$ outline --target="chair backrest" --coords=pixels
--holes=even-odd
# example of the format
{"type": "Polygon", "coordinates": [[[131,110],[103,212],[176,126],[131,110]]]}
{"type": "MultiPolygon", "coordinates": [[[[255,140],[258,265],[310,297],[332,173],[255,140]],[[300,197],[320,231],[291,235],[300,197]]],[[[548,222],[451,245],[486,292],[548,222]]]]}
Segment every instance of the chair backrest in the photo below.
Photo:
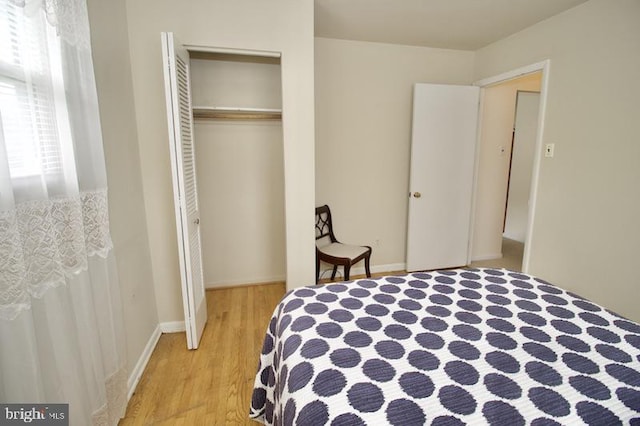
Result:
{"type": "Polygon", "coordinates": [[[315,225],[316,245],[322,246],[330,243],[337,242],[333,232],[332,219],[330,209],[328,205],[323,205],[315,209],[316,220],[315,225]]]}

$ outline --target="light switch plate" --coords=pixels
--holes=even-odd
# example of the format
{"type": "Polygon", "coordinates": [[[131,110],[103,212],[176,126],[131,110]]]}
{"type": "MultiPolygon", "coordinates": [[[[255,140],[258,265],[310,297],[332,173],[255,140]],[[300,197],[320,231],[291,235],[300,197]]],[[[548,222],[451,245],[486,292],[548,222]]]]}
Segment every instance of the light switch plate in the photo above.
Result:
{"type": "Polygon", "coordinates": [[[545,145],[545,157],[549,157],[550,158],[554,156],[554,152],[555,144],[551,143],[549,143],[545,145]]]}

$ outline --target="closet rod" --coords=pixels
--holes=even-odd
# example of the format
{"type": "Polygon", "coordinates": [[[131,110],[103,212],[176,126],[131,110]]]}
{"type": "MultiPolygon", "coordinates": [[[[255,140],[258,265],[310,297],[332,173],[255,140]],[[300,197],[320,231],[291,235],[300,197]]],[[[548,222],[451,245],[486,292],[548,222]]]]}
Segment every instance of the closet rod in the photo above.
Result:
{"type": "Polygon", "coordinates": [[[194,118],[199,119],[261,119],[278,120],[282,118],[282,109],[251,108],[226,107],[192,107],[194,118]]]}
{"type": "Polygon", "coordinates": [[[218,53],[229,54],[243,55],[250,56],[264,57],[281,58],[281,52],[271,51],[264,51],[248,49],[222,48],[224,47],[214,47],[195,45],[188,45],[186,44],[183,46],[187,51],[194,52],[218,53]]]}
{"type": "Polygon", "coordinates": [[[218,111],[226,111],[249,112],[282,112],[282,109],[266,108],[244,107],[238,107],[216,106],[213,107],[209,106],[193,106],[193,109],[203,110],[218,111]]]}

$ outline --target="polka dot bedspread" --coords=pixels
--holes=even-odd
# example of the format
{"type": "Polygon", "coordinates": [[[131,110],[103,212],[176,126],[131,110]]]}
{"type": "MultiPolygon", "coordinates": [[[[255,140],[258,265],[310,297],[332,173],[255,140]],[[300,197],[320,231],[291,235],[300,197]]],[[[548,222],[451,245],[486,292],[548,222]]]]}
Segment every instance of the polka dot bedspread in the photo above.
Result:
{"type": "Polygon", "coordinates": [[[266,331],[252,397],[250,416],[263,423],[281,425],[458,425],[469,424],[512,425],[640,425],[640,325],[535,277],[505,270],[483,269],[460,269],[369,279],[294,289],[286,294],[275,311],[266,331]]]}

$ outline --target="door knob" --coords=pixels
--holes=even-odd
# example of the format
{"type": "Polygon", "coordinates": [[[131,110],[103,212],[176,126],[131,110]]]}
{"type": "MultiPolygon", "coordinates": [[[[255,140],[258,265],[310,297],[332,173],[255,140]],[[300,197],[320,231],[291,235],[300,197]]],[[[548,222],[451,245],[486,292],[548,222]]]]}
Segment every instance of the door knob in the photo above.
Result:
{"type": "Polygon", "coordinates": [[[201,222],[200,221],[199,218],[195,218],[197,219],[194,219],[193,223],[197,225],[201,222]]]}
{"type": "Polygon", "coordinates": [[[421,193],[419,192],[414,192],[413,194],[414,198],[419,198],[421,197],[421,193]]]}

